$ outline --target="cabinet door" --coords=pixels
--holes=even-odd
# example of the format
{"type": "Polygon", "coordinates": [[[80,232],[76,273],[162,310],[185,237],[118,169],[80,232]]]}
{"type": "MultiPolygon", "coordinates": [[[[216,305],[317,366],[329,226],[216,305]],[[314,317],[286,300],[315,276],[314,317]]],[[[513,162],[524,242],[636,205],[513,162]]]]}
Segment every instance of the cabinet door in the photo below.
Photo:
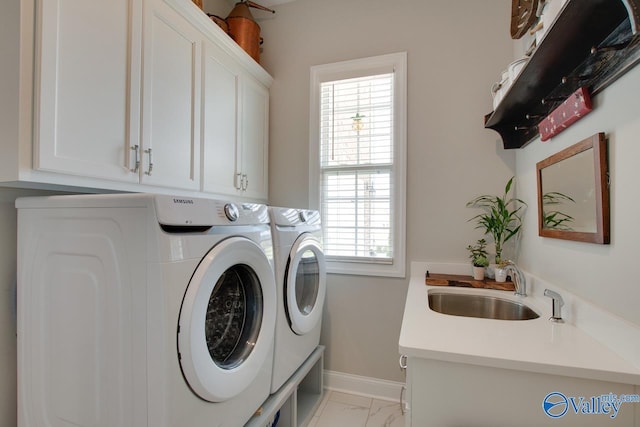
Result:
{"type": "Polygon", "coordinates": [[[137,175],[129,171],[129,145],[134,145],[138,137],[140,62],[140,40],[142,17],[141,0],[111,0],[107,5],[101,0],[40,0],[37,8],[36,93],[34,168],[78,175],[128,181],[138,181],[137,175]]]}
{"type": "Polygon", "coordinates": [[[238,68],[232,59],[224,52],[211,44],[206,44],[204,48],[203,63],[203,134],[202,189],[206,192],[233,195],[239,194],[239,189],[236,185],[236,174],[240,173],[237,131],[238,68]]]}
{"type": "MultiPolygon", "coordinates": [[[[401,393],[400,404],[402,406],[406,427],[411,427],[412,423],[412,408],[413,402],[412,400],[413,396],[412,389],[415,378],[414,367],[415,365],[413,361],[415,359],[404,356],[405,358],[405,364],[403,369],[405,372],[405,387],[401,393]]],[[[402,357],[401,359],[401,369],[402,367],[402,357]]]]}
{"type": "Polygon", "coordinates": [[[201,70],[200,63],[201,37],[199,32],[186,20],[161,0],[151,0],[145,22],[143,111],[142,120],[143,124],[141,162],[141,181],[146,184],[195,190],[199,190],[200,128],[200,86],[201,70]]]}
{"type": "Polygon", "coordinates": [[[241,115],[240,128],[242,174],[244,179],[242,186],[245,196],[260,199],[267,199],[268,195],[268,130],[269,94],[267,89],[252,78],[246,75],[242,78],[240,111],[241,115]]]}

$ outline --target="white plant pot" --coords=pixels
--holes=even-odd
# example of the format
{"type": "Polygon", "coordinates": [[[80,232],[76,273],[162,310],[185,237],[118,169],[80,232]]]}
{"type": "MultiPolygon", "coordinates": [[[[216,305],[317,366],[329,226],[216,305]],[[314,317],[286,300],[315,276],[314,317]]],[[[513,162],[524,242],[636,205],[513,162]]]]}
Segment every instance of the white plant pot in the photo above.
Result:
{"type": "Polygon", "coordinates": [[[494,271],[497,266],[497,264],[493,263],[486,267],[485,276],[490,279],[494,279],[495,278],[495,274],[494,271]]]}
{"type": "Polygon", "coordinates": [[[497,266],[494,270],[495,274],[495,281],[497,282],[501,282],[501,283],[506,281],[507,274],[507,270],[503,268],[497,268],[497,266]]]}
{"type": "Polygon", "coordinates": [[[473,274],[474,280],[484,280],[485,274],[485,267],[479,267],[473,266],[473,274]]]}

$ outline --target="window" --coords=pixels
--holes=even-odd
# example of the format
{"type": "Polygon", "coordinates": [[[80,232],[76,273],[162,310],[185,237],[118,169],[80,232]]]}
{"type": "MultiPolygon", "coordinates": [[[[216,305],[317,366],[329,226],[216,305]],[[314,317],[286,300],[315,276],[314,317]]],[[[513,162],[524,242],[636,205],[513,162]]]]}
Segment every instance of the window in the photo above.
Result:
{"type": "Polygon", "coordinates": [[[322,212],[324,236],[324,248],[328,272],[337,273],[405,277],[405,204],[406,134],[406,53],[393,54],[312,67],[311,72],[310,161],[310,205],[322,212]]]}

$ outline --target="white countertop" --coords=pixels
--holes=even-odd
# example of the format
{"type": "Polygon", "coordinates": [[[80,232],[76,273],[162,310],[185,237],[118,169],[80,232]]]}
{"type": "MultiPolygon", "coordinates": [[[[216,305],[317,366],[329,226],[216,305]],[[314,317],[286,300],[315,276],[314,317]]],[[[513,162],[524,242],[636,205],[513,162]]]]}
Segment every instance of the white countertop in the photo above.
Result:
{"type": "Polygon", "coordinates": [[[570,323],[557,324],[548,320],[551,315],[551,299],[536,296],[518,297],[512,292],[505,291],[425,285],[424,271],[414,271],[412,267],[412,275],[409,285],[399,343],[400,352],[408,356],[493,367],[640,385],[640,368],[635,366],[583,331],[570,323]],[[512,321],[474,318],[442,314],[431,310],[428,305],[428,290],[436,290],[440,292],[485,294],[522,302],[538,313],[540,317],[532,320],[512,321]]]}

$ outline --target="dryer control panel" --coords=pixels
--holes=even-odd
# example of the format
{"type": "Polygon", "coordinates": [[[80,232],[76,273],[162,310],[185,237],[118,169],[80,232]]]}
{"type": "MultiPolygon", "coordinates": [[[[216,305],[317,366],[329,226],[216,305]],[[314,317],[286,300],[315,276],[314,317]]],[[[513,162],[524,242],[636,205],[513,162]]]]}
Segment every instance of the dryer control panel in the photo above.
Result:
{"type": "Polygon", "coordinates": [[[271,207],[272,220],[275,225],[283,227],[292,227],[308,225],[315,226],[321,225],[321,221],[320,212],[316,210],[298,209],[291,208],[271,207]]]}

